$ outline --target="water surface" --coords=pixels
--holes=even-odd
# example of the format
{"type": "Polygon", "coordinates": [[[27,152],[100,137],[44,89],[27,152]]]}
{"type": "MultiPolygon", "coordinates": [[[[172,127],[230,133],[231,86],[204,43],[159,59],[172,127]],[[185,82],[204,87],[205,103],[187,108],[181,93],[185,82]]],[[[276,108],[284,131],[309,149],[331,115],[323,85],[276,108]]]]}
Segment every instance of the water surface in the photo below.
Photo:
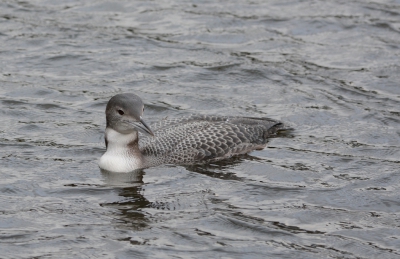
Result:
{"type": "Polygon", "coordinates": [[[0,2],[0,157],[0,258],[338,258],[398,258],[400,254],[400,62],[400,1],[394,1],[221,1],[47,1],[7,1],[0,2]],[[160,166],[129,174],[106,174],[100,172],[96,162],[104,151],[105,105],[110,97],[120,92],[135,92],[145,101],[145,120],[151,124],[167,116],[181,116],[193,113],[268,117],[284,121],[296,129],[293,135],[272,139],[267,148],[245,156],[205,166],[160,166]]]}

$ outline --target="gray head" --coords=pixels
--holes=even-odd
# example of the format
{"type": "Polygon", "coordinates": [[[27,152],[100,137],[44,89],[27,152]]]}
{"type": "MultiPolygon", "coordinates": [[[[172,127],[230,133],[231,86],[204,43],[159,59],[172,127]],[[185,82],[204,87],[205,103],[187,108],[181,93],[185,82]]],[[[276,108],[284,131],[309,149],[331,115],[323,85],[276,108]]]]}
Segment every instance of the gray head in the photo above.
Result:
{"type": "Polygon", "coordinates": [[[106,107],[106,113],[107,127],[111,128],[118,132],[122,134],[128,134],[137,131],[154,136],[153,132],[151,130],[146,123],[142,120],[142,116],[144,111],[144,105],[140,97],[134,94],[130,93],[125,93],[123,94],[118,94],[112,97],[109,101],[106,107]]]}

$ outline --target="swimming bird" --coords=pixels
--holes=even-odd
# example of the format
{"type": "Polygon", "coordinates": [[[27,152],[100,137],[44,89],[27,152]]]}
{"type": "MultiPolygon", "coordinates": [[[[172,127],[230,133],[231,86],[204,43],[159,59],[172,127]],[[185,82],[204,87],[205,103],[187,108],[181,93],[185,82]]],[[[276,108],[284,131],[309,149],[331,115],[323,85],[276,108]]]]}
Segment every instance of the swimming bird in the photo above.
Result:
{"type": "Polygon", "coordinates": [[[166,164],[186,165],[208,163],[247,153],[253,150],[258,150],[265,147],[269,138],[276,135],[279,130],[285,129],[284,124],[272,119],[228,116],[192,115],[179,118],[169,119],[164,119],[152,125],[153,131],[143,120],[144,105],[140,97],[132,93],[124,93],[113,96],[106,105],[106,124],[105,137],[106,151],[99,160],[99,167],[104,170],[114,172],[130,172],[134,170],[166,164]],[[138,132],[144,133],[148,137],[140,138],[138,132]]]}

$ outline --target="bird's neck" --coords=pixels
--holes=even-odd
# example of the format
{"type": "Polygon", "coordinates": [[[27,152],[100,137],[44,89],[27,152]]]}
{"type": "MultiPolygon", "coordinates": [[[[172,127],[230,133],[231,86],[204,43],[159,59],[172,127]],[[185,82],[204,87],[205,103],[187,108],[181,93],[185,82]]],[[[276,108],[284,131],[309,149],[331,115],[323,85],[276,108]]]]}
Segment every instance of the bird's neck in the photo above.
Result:
{"type": "Polygon", "coordinates": [[[138,143],[138,132],[136,131],[127,134],[123,134],[118,132],[111,128],[107,127],[105,133],[105,137],[107,149],[105,154],[101,158],[99,164],[100,168],[110,171],[117,172],[129,172],[143,167],[143,157],[140,151],[138,143]]]}
{"type": "Polygon", "coordinates": [[[124,149],[127,149],[134,152],[139,152],[140,154],[138,143],[138,132],[136,131],[130,132],[132,133],[124,134],[120,133],[111,128],[107,127],[105,133],[105,137],[107,149],[107,153],[108,151],[115,152],[125,152],[124,149]]]}

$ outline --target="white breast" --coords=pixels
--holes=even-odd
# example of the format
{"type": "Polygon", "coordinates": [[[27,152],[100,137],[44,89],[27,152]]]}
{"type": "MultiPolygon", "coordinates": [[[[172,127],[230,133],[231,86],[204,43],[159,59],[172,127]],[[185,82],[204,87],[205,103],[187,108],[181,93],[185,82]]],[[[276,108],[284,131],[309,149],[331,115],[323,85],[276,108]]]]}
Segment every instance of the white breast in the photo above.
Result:
{"type": "Polygon", "coordinates": [[[105,133],[108,143],[107,152],[100,158],[99,165],[100,168],[108,171],[117,172],[129,172],[137,169],[142,168],[143,161],[141,156],[132,150],[130,146],[128,148],[128,144],[137,139],[137,131],[130,134],[122,134],[112,129],[107,128],[105,133]]]}
{"type": "Polygon", "coordinates": [[[141,168],[141,161],[138,160],[128,156],[125,154],[121,153],[109,154],[109,152],[106,152],[100,159],[99,163],[99,167],[102,169],[113,172],[130,172],[137,169],[141,168]]]}

